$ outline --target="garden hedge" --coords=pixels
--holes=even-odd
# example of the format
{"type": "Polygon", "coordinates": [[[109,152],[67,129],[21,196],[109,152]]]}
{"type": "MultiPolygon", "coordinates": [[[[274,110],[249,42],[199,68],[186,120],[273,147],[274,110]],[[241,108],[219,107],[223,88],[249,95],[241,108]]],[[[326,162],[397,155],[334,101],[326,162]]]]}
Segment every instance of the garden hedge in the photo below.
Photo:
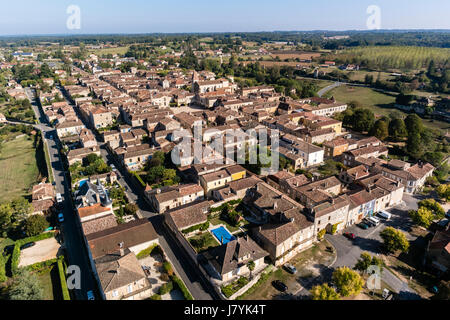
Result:
{"type": "Polygon", "coordinates": [[[67,285],[67,283],[65,275],[63,263],[63,259],[59,258],[57,262],[58,270],[61,284],[63,299],[66,300],[70,300],[70,294],[67,285]]]}

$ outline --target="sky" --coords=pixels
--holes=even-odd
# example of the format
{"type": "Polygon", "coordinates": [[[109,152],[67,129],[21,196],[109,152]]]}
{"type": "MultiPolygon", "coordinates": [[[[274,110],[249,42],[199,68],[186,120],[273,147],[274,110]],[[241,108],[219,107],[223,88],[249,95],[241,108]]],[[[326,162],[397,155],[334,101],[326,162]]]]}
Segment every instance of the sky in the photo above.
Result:
{"type": "Polygon", "coordinates": [[[380,7],[380,29],[450,29],[450,20],[448,16],[450,9],[450,0],[277,0],[227,0],[223,1],[209,0],[193,0],[189,1],[175,0],[56,0],[22,0],[6,2],[0,12],[0,35],[67,34],[140,33],[241,32],[270,31],[349,30],[367,30],[367,21],[370,15],[366,10],[371,4],[380,7]],[[80,29],[68,29],[67,24],[68,19],[73,22],[79,21],[66,12],[70,5],[77,5],[80,10],[80,29]]]}

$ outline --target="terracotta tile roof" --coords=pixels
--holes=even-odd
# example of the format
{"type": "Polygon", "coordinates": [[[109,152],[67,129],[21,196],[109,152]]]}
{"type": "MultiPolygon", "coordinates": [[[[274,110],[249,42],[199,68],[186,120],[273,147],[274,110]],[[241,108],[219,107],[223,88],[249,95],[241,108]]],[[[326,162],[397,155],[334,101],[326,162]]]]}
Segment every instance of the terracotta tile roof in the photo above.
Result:
{"type": "Polygon", "coordinates": [[[170,220],[174,223],[178,230],[183,230],[190,226],[195,225],[206,222],[209,208],[213,202],[211,201],[200,201],[202,202],[190,203],[190,204],[173,209],[164,213],[165,217],[170,220]]]}
{"type": "Polygon", "coordinates": [[[115,216],[112,214],[106,216],[90,220],[82,223],[82,228],[85,235],[87,235],[107,229],[114,227],[118,225],[115,216]]]}
{"type": "Polygon", "coordinates": [[[102,203],[97,203],[91,206],[83,207],[78,209],[78,213],[81,219],[82,218],[87,217],[93,215],[105,212],[111,211],[111,209],[107,207],[104,207],[100,204],[102,203]]]}
{"type": "Polygon", "coordinates": [[[125,224],[121,224],[117,226],[93,233],[86,236],[92,255],[94,259],[117,251],[119,247],[119,244],[123,242],[125,248],[129,248],[144,243],[156,240],[158,236],[153,226],[148,219],[139,219],[125,224]]]}
{"type": "Polygon", "coordinates": [[[260,259],[269,255],[270,254],[258,246],[251,238],[247,236],[229,242],[218,247],[215,247],[203,253],[205,257],[221,275],[227,274],[227,273],[247,264],[248,262],[260,259]]]}

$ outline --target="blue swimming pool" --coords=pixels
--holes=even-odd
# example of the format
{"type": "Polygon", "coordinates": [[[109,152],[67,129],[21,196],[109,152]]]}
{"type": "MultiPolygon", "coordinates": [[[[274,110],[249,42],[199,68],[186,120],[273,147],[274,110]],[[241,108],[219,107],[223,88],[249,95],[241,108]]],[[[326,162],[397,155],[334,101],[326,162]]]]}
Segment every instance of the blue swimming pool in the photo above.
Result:
{"type": "Polygon", "coordinates": [[[236,239],[225,227],[221,226],[221,227],[211,230],[211,231],[217,239],[220,242],[224,244],[225,244],[236,239]]]}

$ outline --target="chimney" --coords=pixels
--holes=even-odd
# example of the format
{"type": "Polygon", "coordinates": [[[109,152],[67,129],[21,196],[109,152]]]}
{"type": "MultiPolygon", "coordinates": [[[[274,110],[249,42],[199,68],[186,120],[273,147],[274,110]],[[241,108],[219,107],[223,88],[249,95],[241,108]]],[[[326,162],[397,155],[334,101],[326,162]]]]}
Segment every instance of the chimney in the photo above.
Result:
{"type": "Polygon", "coordinates": [[[97,191],[96,195],[96,199],[97,203],[100,203],[101,202],[99,193],[97,191]]]}
{"type": "Polygon", "coordinates": [[[277,201],[275,201],[273,207],[275,209],[279,208],[278,207],[277,201]]]}
{"type": "Polygon", "coordinates": [[[119,248],[120,256],[123,257],[124,255],[124,247],[123,249],[124,243],[122,242],[120,243],[119,244],[119,248]]]}

